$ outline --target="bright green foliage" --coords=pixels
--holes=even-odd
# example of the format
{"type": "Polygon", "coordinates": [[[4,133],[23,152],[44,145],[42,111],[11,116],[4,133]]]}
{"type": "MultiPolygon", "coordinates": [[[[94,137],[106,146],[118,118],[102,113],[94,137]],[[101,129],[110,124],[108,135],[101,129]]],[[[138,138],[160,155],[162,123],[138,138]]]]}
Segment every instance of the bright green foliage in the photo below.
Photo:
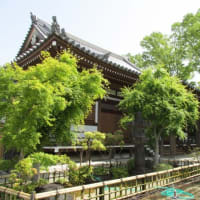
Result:
{"type": "MultiPolygon", "coordinates": [[[[48,181],[44,179],[40,179],[37,183],[33,183],[29,182],[25,184],[24,183],[22,179],[21,179],[16,178],[12,180],[15,180],[12,186],[13,189],[17,191],[22,191],[27,193],[31,193],[35,191],[35,189],[43,185],[48,184],[48,181]]],[[[13,177],[13,174],[11,174],[11,177],[13,177]]]]}
{"type": "MultiPolygon", "coordinates": [[[[27,178],[29,178],[33,175],[32,170],[34,164],[39,164],[41,169],[47,169],[47,167],[58,164],[69,164],[70,167],[74,167],[75,165],[75,164],[70,158],[65,155],[54,155],[41,152],[37,153],[34,153],[30,155],[26,158],[22,160],[21,160],[15,165],[15,169],[20,176],[21,178],[22,176],[25,181],[27,176],[27,178]]],[[[35,170],[36,169],[33,169],[33,173],[35,170]]]]}
{"type": "MultiPolygon", "coordinates": [[[[41,167],[46,169],[48,166],[55,165],[59,163],[60,164],[69,164],[70,166],[74,166],[75,164],[70,158],[65,155],[54,155],[41,152],[36,152],[38,153],[34,153],[28,156],[28,158],[22,160],[25,160],[30,158],[33,165],[35,162],[36,164],[40,164],[41,167]]],[[[19,160],[19,169],[20,167],[21,163],[19,160]]]]}
{"type": "Polygon", "coordinates": [[[93,150],[106,150],[106,148],[103,143],[103,142],[105,139],[105,134],[97,131],[95,132],[86,132],[84,133],[84,137],[80,142],[80,143],[83,147],[84,150],[92,149],[93,150]]]}
{"type": "MultiPolygon", "coordinates": [[[[106,150],[106,147],[104,146],[105,134],[97,131],[95,132],[85,132],[84,134],[84,138],[78,141],[78,145],[79,143],[83,148],[83,149],[87,151],[89,160],[89,167],[90,165],[90,158],[91,150],[106,150]]],[[[82,158],[81,159],[82,161],[82,158]]]]}
{"type": "Polygon", "coordinates": [[[194,14],[190,13],[184,16],[183,20],[181,22],[177,22],[172,25],[172,34],[168,36],[162,34],[158,32],[154,32],[150,35],[145,37],[141,42],[142,49],[143,47],[143,53],[132,56],[129,53],[128,55],[133,63],[142,68],[146,68],[150,66],[155,66],[161,63],[167,71],[172,75],[176,75],[182,80],[186,80],[190,79],[195,71],[200,71],[200,53],[199,55],[200,49],[200,9],[194,14]]]}
{"type": "Polygon", "coordinates": [[[171,37],[166,36],[159,32],[154,32],[148,36],[144,37],[140,44],[141,44],[142,48],[143,48],[143,52],[134,56],[128,55],[129,56],[131,61],[136,64],[136,66],[141,68],[144,69],[149,67],[153,67],[157,65],[162,65],[171,75],[175,75],[177,76],[182,80],[186,80],[190,78],[191,78],[192,73],[194,70],[193,66],[189,65],[184,61],[186,60],[182,57],[184,56],[181,51],[174,42],[171,37]]]}
{"type": "Polygon", "coordinates": [[[43,59],[42,63],[24,70],[15,64],[0,68],[0,119],[2,118],[6,119],[4,128],[3,129],[3,142],[7,149],[15,147],[19,151],[26,153],[29,153],[35,150],[37,145],[41,142],[44,144],[48,142],[50,137],[55,143],[69,143],[71,135],[70,128],[72,124],[75,125],[81,124],[90,112],[95,100],[103,97],[106,92],[105,87],[107,86],[107,82],[99,71],[95,68],[78,72],[77,59],[69,53],[65,52],[56,58],[50,57],[48,53],[43,52],[43,59]]]}
{"type": "Polygon", "coordinates": [[[143,118],[148,124],[146,131],[147,136],[153,138],[155,142],[155,159],[156,165],[158,161],[159,147],[159,141],[160,137],[167,135],[173,134],[183,138],[185,137],[185,133],[189,125],[194,125],[199,116],[198,108],[199,106],[198,100],[196,99],[194,94],[186,89],[176,77],[171,77],[162,67],[158,67],[153,70],[150,68],[144,71],[141,75],[137,83],[133,87],[129,88],[123,88],[122,93],[124,98],[119,104],[120,108],[125,114],[125,121],[132,121],[137,112],[141,112],[143,118]]]}
{"type": "Polygon", "coordinates": [[[31,158],[30,157],[26,157],[28,158],[21,160],[15,165],[15,169],[13,171],[12,169],[12,174],[10,178],[13,182],[15,182],[14,178],[16,178],[16,183],[19,182],[21,183],[29,180],[33,177],[34,174],[37,174],[37,169],[33,168],[33,162],[31,158]]]}
{"type": "Polygon", "coordinates": [[[21,160],[15,165],[15,169],[12,172],[10,176],[10,182],[15,183],[12,188],[25,191],[30,191],[28,190],[33,189],[45,181],[41,180],[36,184],[34,183],[29,184],[28,181],[30,181],[34,175],[38,173],[37,169],[35,167],[34,169],[34,164],[38,164],[40,165],[40,169],[47,169],[48,166],[59,164],[68,164],[70,169],[73,169],[77,166],[74,162],[70,160],[70,158],[65,155],[60,156],[56,155],[47,154],[42,152],[38,153],[35,153],[22,160],[21,160]]]}
{"type": "Polygon", "coordinates": [[[113,134],[109,133],[106,133],[105,144],[108,145],[123,145],[124,143],[124,136],[123,132],[119,131],[117,131],[113,134]]]}
{"type": "Polygon", "coordinates": [[[159,32],[153,32],[148,36],[144,37],[142,41],[140,43],[141,46],[144,50],[142,54],[138,54],[134,57],[131,57],[132,61],[135,61],[136,65],[141,68],[146,68],[150,66],[153,66],[157,64],[165,63],[169,65],[170,63],[170,56],[172,48],[170,47],[169,38],[165,35],[159,32]]]}
{"type": "Polygon", "coordinates": [[[164,163],[160,163],[158,164],[154,167],[155,171],[161,171],[166,170],[173,169],[173,166],[169,164],[164,163]]]}
{"type": "Polygon", "coordinates": [[[174,23],[172,26],[172,40],[178,52],[177,53],[178,56],[181,57],[183,64],[185,61],[185,67],[193,69],[193,71],[197,70],[200,71],[200,64],[199,66],[200,60],[200,53],[199,55],[200,49],[200,10],[198,10],[196,14],[192,14],[190,13],[184,16],[183,20],[180,22],[174,23]]]}

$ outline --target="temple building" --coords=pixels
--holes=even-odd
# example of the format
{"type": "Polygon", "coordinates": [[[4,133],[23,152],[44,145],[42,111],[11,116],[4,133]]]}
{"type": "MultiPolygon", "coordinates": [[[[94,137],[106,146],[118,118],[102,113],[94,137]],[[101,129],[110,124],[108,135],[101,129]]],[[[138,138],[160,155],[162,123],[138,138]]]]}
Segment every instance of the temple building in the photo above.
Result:
{"type": "MultiPolygon", "coordinates": [[[[133,85],[138,78],[141,71],[125,57],[121,56],[90,43],[83,40],[65,31],[65,29],[60,27],[55,16],[52,19],[51,25],[48,23],[38,18],[31,13],[31,20],[32,22],[24,41],[14,61],[20,66],[26,69],[31,65],[35,65],[41,62],[40,57],[42,51],[49,51],[52,56],[55,56],[59,52],[70,49],[70,52],[79,59],[78,66],[85,68],[90,68],[94,66],[101,70],[105,78],[109,80],[110,84],[110,88],[108,92],[108,96],[104,99],[96,102],[92,112],[85,121],[85,125],[81,126],[79,132],[89,131],[87,130],[93,131],[97,130],[103,132],[113,133],[119,129],[119,121],[122,115],[122,113],[118,110],[117,105],[121,98],[120,88],[133,85]]],[[[171,137],[168,141],[171,147],[167,150],[173,154],[176,152],[176,137],[171,137]]],[[[131,142],[129,138],[130,134],[127,130],[126,137],[126,143],[131,142]]],[[[200,143],[200,138],[199,134],[195,137],[198,139],[197,143],[200,143]]]]}
{"type": "Polygon", "coordinates": [[[105,78],[109,80],[110,84],[110,88],[108,92],[108,97],[101,101],[97,101],[94,107],[92,112],[85,121],[85,125],[81,127],[82,131],[89,130],[98,130],[102,132],[108,132],[113,133],[119,128],[118,124],[121,114],[116,106],[120,100],[120,88],[126,85],[126,86],[131,85],[138,79],[138,75],[140,74],[140,70],[134,65],[125,57],[121,56],[90,43],[83,40],[69,33],[65,32],[65,29],[60,27],[55,16],[52,19],[52,23],[50,24],[36,17],[35,15],[31,14],[31,19],[32,23],[23,43],[14,61],[20,66],[26,69],[31,65],[34,65],[41,62],[40,57],[42,51],[49,51],[52,56],[54,56],[59,52],[69,49],[71,53],[79,59],[78,66],[86,68],[90,68],[96,65],[103,73],[105,78]]]}

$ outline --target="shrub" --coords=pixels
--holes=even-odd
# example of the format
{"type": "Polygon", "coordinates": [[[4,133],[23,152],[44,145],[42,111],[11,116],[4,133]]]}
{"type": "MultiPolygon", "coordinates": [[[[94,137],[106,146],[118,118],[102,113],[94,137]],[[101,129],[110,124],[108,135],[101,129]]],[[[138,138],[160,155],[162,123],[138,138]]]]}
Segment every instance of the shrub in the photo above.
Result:
{"type": "Polygon", "coordinates": [[[100,167],[95,167],[93,170],[93,174],[96,176],[102,176],[110,174],[109,173],[109,168],[106,168],[102,166],[98,166],[100,167]]]}
{"type": "Polygon", "coordinates": [[[69,182],[73,185],[81,185],[87,182],[87,181],[91,181],[93,178],[93,168],[88,166],[84,166],[82,167],[78,167],[70,168],[69,173],[69,182]]]}
{"type": "Polygon", "coordinates": [[[28,158],[30,158],[31,159],[33,164],[36,163],[41,164],[39,165],[43,168],[46,168],[52,165],[60,164],[64,164],[75,165],[75,164],[70,158],[65,155],[54,155],[41,152],[39,152],[31,154],[28,158]]]}
{"type": "Polygon", "coordinates": [[[128,172],[130,175],[133,174],[133,170],[135,169],[135,160],[134,159],[130,159],[129,161],[128,159],[127,166],[128,172]]]}
{"type": "Polygon", "coordinates": [[[169,164],[164,163],[160,163],[155,166],[154,167],[155,171],[161,171],[171,169],[173,168],[173,166],[169,164]]]}
{"type": "Polygon", "coordinates": [[[48,181],[44,179],[40,179],[38,183],[33,183],[31,182],[24,184],[20,182],[16,182],[13,184],[13,188],[16,190],[21,191],[28,193],[32,193],[31,192],[35,191],[36,188],[46,184],[48,183],[48,181]]]}
{"type": "Polygon", "coordinates": [[[128,176],[128,172],[127,168],[119,167],[112,167],[111,169],[111,173],[113,178],[116,179],[124,177],[127,177],[128,176]]]}
{"type": "Polygon", "coordinates": [[[46,181],[40,180],[36,183],[30,183],[30,181],[33,177],[35,175],[38,173],[36,168],[34,168],[34,164],[40,164],[41,168],[45,168],[45,169],[49,166],[54,165],[59,163],[62,164],[68,164],[70,169],[71,168],[75,168],[76,164],[72,161],[71,162],[70,158],[64,155],[62,156],[48,154],[40,152],[41,153],[35,153],[22,160],[19,161],[15,166],[14,170],[11,171],[10,180],[13,184],[13,188],[21,191],[28,192],[39,186],[46,181]]]}

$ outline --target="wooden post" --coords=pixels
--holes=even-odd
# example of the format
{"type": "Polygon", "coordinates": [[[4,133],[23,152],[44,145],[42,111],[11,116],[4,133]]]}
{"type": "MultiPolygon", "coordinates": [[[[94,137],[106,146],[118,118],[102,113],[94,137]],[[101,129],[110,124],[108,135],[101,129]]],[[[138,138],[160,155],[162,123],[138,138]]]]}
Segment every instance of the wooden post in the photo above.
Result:
{"type": "Polygon", "coordinates": [[[103,186],[99,188],[99,194],[102,195],[103,195],[103,196],[100,196],[99,200],[104,200],[104,189],[105,186],[103,184],[103,186]]]}
{"type": "Polygon", "coordinates": [[[120,189],[120,197],[122,197],[122,183],[123,183],[121,178],[120,189]]]}
{"type": "Polygon", "coordinates": [[[81,199],[84,199],[84,190],[85,190],[84,186],[82,186],[81,195],[81,199]]]}
{"type": "Polygon", "coordinates": [[[143,183],[142,188],[143,191],[146,190],[146,177],[145,175],[143,179],[142,180],[142,185],[143,183]]]}
{"type": "Polygon", "coordinates": [[[137,187],[138,183],[137,179],[138,177],[136,175],[135,186],[135,193],[137,193],[137,187]]]}
{"type": "Polygon", "coordinates": [[[35,200],[35,198],[36,192],[34,190],[31,194],[31,196],[30,200],[35,200]]]}

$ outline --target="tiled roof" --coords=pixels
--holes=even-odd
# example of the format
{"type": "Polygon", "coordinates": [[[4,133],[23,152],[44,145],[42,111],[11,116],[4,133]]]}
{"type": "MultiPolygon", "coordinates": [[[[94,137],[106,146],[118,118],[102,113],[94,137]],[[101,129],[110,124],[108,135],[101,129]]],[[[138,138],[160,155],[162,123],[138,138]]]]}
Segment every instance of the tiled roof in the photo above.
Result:
{"type": "MultiPolygon", "coordinates": [[[[34,45],[23,53],[17,55],[17,56],[14,61],[18,61],[24,58],[30,54],[43,44],[52,34],[56,34],[57,35],[70,44],[76,48],[80,49],[80,50],[89,55],[95,57],[95,58],[120,69],[131,72],[135,74],[140,74],[140,69],[130,62],[129,61],[127,57],[121,56],[109,51],[90,43],[75,36],[69,33],[66,33],[64,29],[60,30],[60,26],[57,22],[56,17],[53,17],[53,21],[51,25],[44,21],[31,14],[32,23],[31,27],[33,27],[34,26],[36,30],[40,33],[42,39],[38,40],[40,41],[34,45]]],[[[24,42],[21,48],[19,52],[20,52],[24,45],[25,41],[24,42]]],[[[25,40],[26,40],[28,36],[26,36],[25,40]]],[[[28,33],[29,35],[30,31],[30,29],[28,33]]]]}

